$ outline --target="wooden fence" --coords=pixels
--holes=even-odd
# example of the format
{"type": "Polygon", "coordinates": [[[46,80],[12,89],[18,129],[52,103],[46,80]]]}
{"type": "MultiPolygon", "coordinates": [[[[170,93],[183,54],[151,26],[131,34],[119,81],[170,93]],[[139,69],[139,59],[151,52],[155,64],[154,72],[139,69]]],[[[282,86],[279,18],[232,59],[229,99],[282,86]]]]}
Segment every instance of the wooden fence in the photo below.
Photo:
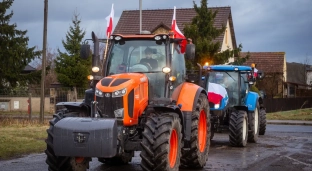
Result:
{"type": "Polygon", "coordinates": [[[268,113],[273,112],[283,111],[300,109],[307,108],[312,108],[312,97],[299,97],[295,98],[275,98],[269,99],[271,98],[267,98],[264,100],[264,104],[266,108],[266,112],[268,113]]]}

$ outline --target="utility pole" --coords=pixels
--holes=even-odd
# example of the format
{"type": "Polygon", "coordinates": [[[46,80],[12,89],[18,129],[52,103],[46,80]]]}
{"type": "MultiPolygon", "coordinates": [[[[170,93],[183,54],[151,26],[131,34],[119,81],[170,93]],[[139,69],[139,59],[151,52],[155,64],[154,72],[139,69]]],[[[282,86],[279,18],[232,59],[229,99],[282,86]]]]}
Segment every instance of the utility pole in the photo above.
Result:
{"type": "Polygon", "coordinates": [[[140,18],[140,27],[139,25],[140,29],[140,35],[142,31],[142,0],[139,0],[139,4],[140,18]]]}
{"type": "Polygon", "coordinates": [[[42,125],[44,122],[44,118],[45,94],[45,84],[46,66],[46,55],[47,37],[47,27],[48,9],[48,0],[44,0],[44,20],[43,37],[43,48],[42,61],[42,65],[41,82],[41,91],[40,108],[40,116],[39,121],[42,125]]]}

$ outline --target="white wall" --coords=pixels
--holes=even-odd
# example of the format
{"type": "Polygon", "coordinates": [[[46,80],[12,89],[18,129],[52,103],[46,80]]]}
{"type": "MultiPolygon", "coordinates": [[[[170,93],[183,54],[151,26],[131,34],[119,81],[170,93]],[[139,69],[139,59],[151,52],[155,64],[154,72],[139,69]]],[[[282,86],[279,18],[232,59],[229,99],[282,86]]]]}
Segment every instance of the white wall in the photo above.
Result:
{"type": "MultiPolygon", "coordinates": [[[[229,20],[227,20],[226,30],[224,36],[221,49],[221,52],[227,50],[227,49],[231,49],[232,51],[233,47],[233,43],[232,39],[231,30],[229,22],[229,20]]],[[[234,62],[234,57],[232,58],[230,58],[228,62],[234,62]]]]}

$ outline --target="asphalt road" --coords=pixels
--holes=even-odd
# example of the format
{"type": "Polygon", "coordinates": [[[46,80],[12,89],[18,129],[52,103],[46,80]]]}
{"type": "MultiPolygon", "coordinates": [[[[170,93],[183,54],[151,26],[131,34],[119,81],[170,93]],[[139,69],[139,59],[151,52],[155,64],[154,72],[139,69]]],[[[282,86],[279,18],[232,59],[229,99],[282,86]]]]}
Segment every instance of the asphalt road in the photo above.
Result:
{"type": "MultiPolygon", "coordinates": [[[[260,136],[257,143],[250,143],[244,148],[230,147],[228,140],[228,134],[225,133],[221,134],[216,134],[211,144],[209,158],[207,164],[202,170],[240,170],[253,171],[280,170],[284,171],[303,170],[312,170],[312,126],[286,125],[268,125],[266,135],[260,136]]],[[[36,154],[12,160],[0,161],[0,171],[36,171],[47,170],[48,166],[45,162],[45,154],[36,154]]],[[[139,152],[136,152],[135,156],[130,164],[123,166],[108,166],[101,164],[95,157],[90,164],[90,170],[95,171],[100,171],[104,170],[111,171],[116,170],[141,171],[139,152]]]]}

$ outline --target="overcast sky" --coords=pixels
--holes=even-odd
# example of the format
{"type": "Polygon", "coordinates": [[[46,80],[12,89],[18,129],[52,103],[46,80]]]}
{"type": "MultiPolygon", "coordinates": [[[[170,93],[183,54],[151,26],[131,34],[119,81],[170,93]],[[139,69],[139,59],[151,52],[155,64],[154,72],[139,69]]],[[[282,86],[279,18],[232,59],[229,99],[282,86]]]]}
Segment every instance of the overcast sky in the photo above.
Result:
{"type": "MultiPolygon", "coordinates": [[[[243,43],[243,51],[258,52],[286,52],[286,58],[287,62],[302,62],[308,58],[312,64],[312,0],[208,0],[208,7],[230,6],[231,8],[237,44],[243,43]]],[[[115,16],[114,19],[115,26],[123,10],[132,10],[139,9],[139,0],[49,0],[48,29],[48,40],[49,48],[56,49],[58,48],[63,49],[61,40],[65,38],[66,33],[72,23],[72,18],[75,10],[80,14],[81,20],[81,27],[86,30],[86,38],[91,38],[91,31],[104,36],[106,29],[106,22],[105,17],[109,15],[111,8],[111,4],[114,3],[115,16]]],[[[27,36],[30,38],[29,46],[37,46],[42,49],[43,31],[43,14],[44,0],[15,0],[11,8],[15,12],[10,22],[17,23],[17,29],[28,30],[27,36]]],[[[143,9],[154,9],[173,8],[174,5],[178,8],[189,8],[193,7],[193,0],[143,0],[143,9]]],[[[194,0],[199,6],[200,0],[194,0]]]]}

